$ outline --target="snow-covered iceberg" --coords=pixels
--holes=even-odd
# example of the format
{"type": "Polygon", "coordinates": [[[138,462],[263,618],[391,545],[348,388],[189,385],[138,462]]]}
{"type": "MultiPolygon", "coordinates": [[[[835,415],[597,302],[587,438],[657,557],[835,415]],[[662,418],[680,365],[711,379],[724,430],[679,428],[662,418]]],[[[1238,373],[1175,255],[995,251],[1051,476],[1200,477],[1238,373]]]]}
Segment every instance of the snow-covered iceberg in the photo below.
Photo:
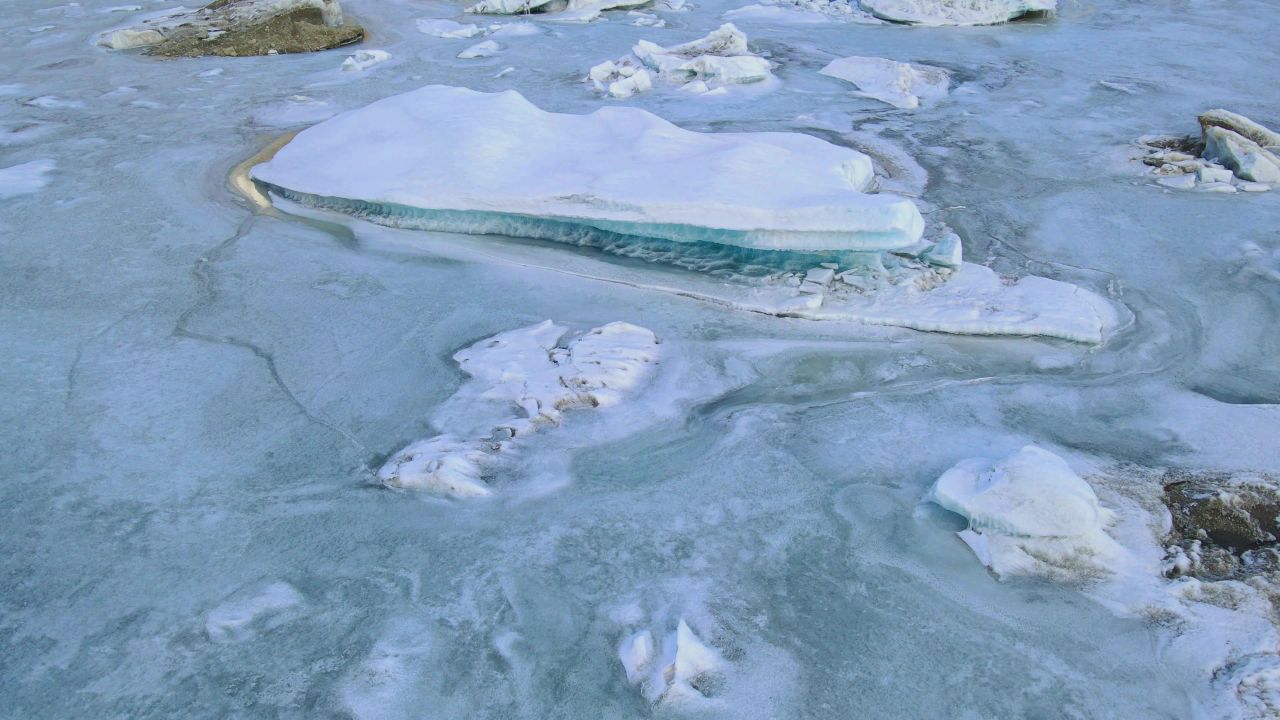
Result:
{"type": "Polygon", "coordinates": [[[513,91],[488,94],[457,87],[429,86],[336,116],[298,134],[269,161],[253,168],[252,176],[274,192],[303,204],[348,212],[393,226],[472,233],[492,233],[566,241],[581,233],[652,238],[681,243],[710,243],[756,249],[806,252],[904,249],[916,245],[923,234],[924,222],[912,200],[868,192],[874,185],[873,163],[866,155],[807,135],[788,133],[700,133],[687,131],[638,108],[604,108],[585,116],[544,112],[513,91]]]}
{"type": "Polygon", "coordinates": [[[946,96],[950,82],[950,73],[944,69],[926,65],[918,65],[874,57],[852,56],[834,60],[820,70],[821,74],[847,81],[857,86],[862,95],[883,101],[899,108],[912,109],[919,107],[922,101],[932,101],[946,96]]]}
{"type": "Polygon", "coordinates": [[[377,473],[382,484],[392,487],[424,490],[452,497],[478,497],[493,494],[484,477],[484,466],[515,442],[543,426],[558,424],[564,411],[573,408],[595,408],[615,406],[646,382],[659,361],[659,341],[650,330],[621,322],[610,323],[581,334],[564,343],[568,328],[546,321],[533,326],[508,331],[483,340],[454,354],[454,360],[473,378],[455,397],[468,407],[468,418],[445,417],[437,423],[446,433],[415,442],[392,456],[377,473]]]}
{"type": "Polygon", "coordinates": [[[1053,572],[1060,569],[1106,568],[1106,558],[1120,549],[1105,531],[1115,514],[1102,507],[1092,487],[1077,475],[1061,457],[1031,444],[999,461],[977,458],[962,461],[938,478],[925,499],[964,517],[970,526],[958,534],[985,565],[999,576],[1053,572]]]}
{"type": "Polygon", "coordinates": [[[715,92],[726,86],[756,83],[773,79],[771,62],[749,51],[746,35],[728,22],[701,39],[665,48],[643,39],[633,47],[632,54],[614,61],[607,61],[590,69],[588,77],[598,91],[620,98],[651,89],[656,80],[680,86],[682,90],[702,93],[715,92]]]}
{"type": "Polygon", "coordinates": [[[989,25],[1003,23],[1031,13],[1056,10],[1057,0],[859,0],[862,7],[877,17],[894,22],[933,26],[948,26],[989,25]]]}

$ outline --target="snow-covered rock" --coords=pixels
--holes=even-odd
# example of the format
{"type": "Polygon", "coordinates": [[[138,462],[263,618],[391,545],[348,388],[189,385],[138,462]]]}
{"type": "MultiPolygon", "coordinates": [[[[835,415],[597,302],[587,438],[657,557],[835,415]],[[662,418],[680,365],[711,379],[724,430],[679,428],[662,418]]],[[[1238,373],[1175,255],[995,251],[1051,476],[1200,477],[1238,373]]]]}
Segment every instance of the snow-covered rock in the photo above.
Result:
{"type": "Polygon", "coordinates": [[[356,42],[363,38],[363,28],[345,22],[339,0],[220,0],[204,7],[191,10],[182,7],[148,14],[136,25],[116,28],[100,33],[97,42],[101,46],[117,50],[145,48],[156,54],[177,56],[222,55],[236,56],[323,50],[356,42]]]}
{"type": "Polygon", "coordinates": [[[894,22],[931,26],[972,25],[987,25],[1003,23],[1033,12],[1054,11],[1058,0],[859,0],[862,7],[877,17],[894,22]]]}
{"type": "Polygon", "coordinates": [[[1092,487],[1077,475],[1062,458],[1032,444],[1001,460],[971,459],[962,461],[939,477],[925,498],[967,519],[970,526],[959,534],[984,564],[999,576],[1050,572],[1064,568],[1078,573],[1080,568],[1105,569],[1107,557],[1116,553],[1118,547],[1105,531],[1115,514],[1102,507],[1092,487]]]}
{"type": "Polygon", "coordinates": [[[946,96],[950,82],[950,75],[945,69],[924,65],[918,65],[873,57],[852,56],[834,60],[818,72],[822,74],[851,82],[858,87],[862,95],[883,101],[899,108],[908,109],[918,108],[922,100],[932,101],[946,96]]]}
{"type": "Polygon", "coordinates": [[[799,133],[700,133],[683,130],[643,110],[609,107],[584,116],[543,112],[514,91],[488,94],[461,88],[430,86],[344,113],[300,133],[267,162],[253,168],[252,175],[283,196],[305,204],[356,213],[387,224],[422,229],[504,234],[574,242],[583,233],[616,233],[679,242],[707,242],[771,250],[889,250],[916,245],[923,231],[923,219],[913,202],[899,196],[867,193],[875,178],[867,155],[799,133]]]}
{"type": "MultiPolygon", "coordinates": [[[[391,487],[417,489],[458,498],[486,496],[493,493],[484,479],[484,465],[515,441],[547,425],[560,423],[563,411],[575,408],[604,408],[616,406],[648,380],[659,361],[659,341],[651,331],[623,322],[610,323],[581,334],[564,344],[568,328],[548,322],[501,333],[459,351],[453,358],[472,379],[461,392],[478,401],[490,401],[498,408],[494,417],[486,419],[488,434],[471,439],[461,439],[455,434],[442,434],[416,442],[392,456],[379,471],[380,482],[391,487]]],[[[460,433],[471,427],[458,427],[460,433]]]]}
{"type": "Polygon", "coordinates": [[[591,68],[587,78],[599,92],[622,98],[650,89],[655,80],[704,93],[729,85],[757,83],[773,78],[770,61],[749,52],[746,35],[731,24],[726,24],[704,37],[687,43],[665,47],[641,39],[633,48],[632,54],[614,61],[607,61],[591,68]]]}

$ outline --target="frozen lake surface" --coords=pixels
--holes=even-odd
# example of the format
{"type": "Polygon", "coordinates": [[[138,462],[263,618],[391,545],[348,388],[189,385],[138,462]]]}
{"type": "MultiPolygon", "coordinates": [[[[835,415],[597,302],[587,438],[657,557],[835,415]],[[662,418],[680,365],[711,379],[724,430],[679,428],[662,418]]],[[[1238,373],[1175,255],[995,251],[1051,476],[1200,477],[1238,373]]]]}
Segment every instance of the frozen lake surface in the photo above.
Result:
{"type": "MultiPolygon", "coordinates": [[[[1159,497],[1166,472],[1280,474],[1280,192],[1180,192],[1156,184],[1133,141],[1149,134],[1197,134],[1196,115],[1220,106],[1280,128],[1280,49],[1260,40],[1280,22],[1273,0],[1061,0],[1056,14],[982,28],[880,24],[869,15],[736,0],[703,0],[608,11],[592,22],[464,15],[462,2],[349,0],[342,5],[370,34],[361,46],[304,55],[163,60],[95,46],[98,33],[170,5],[10,0],[0,21],[0,348],[0,718],[405,718],[1256,718],[1280,713],[1280,653],[1266,584],[1163,579],[1161,539],[1170,522],[1159,497]],[[400,228],[282,201],[263,206],[227,182],[235,168],[288,133],[429,84],[518,92],[543,111],[583,115],[604,107],[640,108],[695,133],[802,133],[871,155],[881,190],[913,199],[930,229],[958,234],[970,272],[1066,282],[1115,306],[1101,344],[1046,333],[998,337],[920,332],[921,324],[746,311],[736,282],[764,282],[760,257],[644,246],[640,250],[400,228]],[[660,341],[641,382],[603,403],[581,353],[555,351],[538,381],[575,386],[562,411],[538,413],[549,394],[510,394],[506,375],[467,364],[487,338],[548,320],[570,341],[617,321],[649,330],[660,341]],[[666,48],[707,36],[727,19],[772,66],[772,80],[690,92],[663,85],[621,100],[596,92],[586,72],[645,40],[666,48]],[[1078,563],[1017,529],[1018,494],[981,496],[985,474],[1029,444],[1048,450],[1106,548],[1078,563]],[[491,438],[511,446],[479,461],[489,495],[470,499],[382,486],[378,471],[424,437],[491,438]],[[950,89],[902,110],[819,70],[853,56],[945,69],[950,89]],[[1020,548],[1052,571],[995,576],[967,524],[1020,548]],[[941,475],[965,468],[954,514],[921,502],[941,475]],[[512,405],[544,426],[534,435],[494,405],[512,405]]],[[[1005,307],[1007,327],[1039,327],[1005,307]]]]}

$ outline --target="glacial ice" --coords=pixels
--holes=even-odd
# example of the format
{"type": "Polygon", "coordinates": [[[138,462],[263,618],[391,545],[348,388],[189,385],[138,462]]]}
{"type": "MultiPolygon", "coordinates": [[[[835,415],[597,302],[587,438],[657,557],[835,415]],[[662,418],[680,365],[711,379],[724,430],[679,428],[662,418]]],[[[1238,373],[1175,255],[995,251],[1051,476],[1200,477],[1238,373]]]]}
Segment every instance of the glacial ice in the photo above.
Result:
{"type": "Polygon", "coordinates": [[[917,108],[922,101],[932,101],[946,96],[950,81],[950,75],[945,69],[924,65],[918,65],[873,57],[852,56],[834,60],[819,71],[821,74],[845,80],[856,85],[863,95],[886,102],[898,108],[909,109],[917,108]]]}
{"type": "Polygon", "coordinates": [[[0,168],[0,200],[20,195],[35,193],[49,183],[48,175],[56,168],[56,161],[47,158],[30,161],[16,165],[0,168]]]}
{"type": "Polygon", "coordinates": [[[867,194],[874,177],[869,157],[806,135],[781,133],[699,133],[683,130],[643,110],[609,107],[584,116],[543,112],[514,91],[488,94],[461,88],[430,86],[344,113],[300,133],[267,162],[253,168],[252,176],[287,197],[308,204],[359,213],[382,222],[406,227],[479,233],[493,232],[554,240],[585,230],[687,242],[709,242],[755,249],[800,251],[889,250],[915,245],[923,233],[923,219],[912,201],[888,194],[867,194]]]}
{"type": "Polygon", "coordinates": [[[492,412],[481,410],[478,419],[437,418],[447,433],[415,442],[392,456],[379,471],[380,482],[391,487],[422,490],[457,498],[486,496],[493,493],[483,478],[484,465],[514,442],[548,424],[559,424],[563,411],[575,408],[607,408],[617,405],[647,381],[659,360],[659,341],[650,331],[622,322],[613,322],[581,334],[563,344],[568,328],[546,321],[536,325],[501,333],[457,352],[453,358],[472,379],[459,394],[459,401],[477,402],[479,407],[494,406],[492,412]],[[477,435],[471,439],[459,439],[456,435],[469,432],[477,435]]]}
{"type": "Polygon", "coordinates": [[[894,22],[931,26],[972,25],[989,25],[1003,23],[1034,12],[1054,11],[1058,0],[859,0],[862,7],[876,16],[894,22]]]}
{"type": "Polygon", "coordinates": [[[746,35],[731,24],[726,24],[702,38],[670,47],[663,47],[645,40],[639,41],[633,48],[631,55],[594,66],[588,73],[588,78],[599,92],[605,92],[617,98],[625,98],[653,87],[654,78],[687,90],[695,87],[701,95],[725,86],[757,83],[772,79],[771,63],[748,49],[746,35]]]}

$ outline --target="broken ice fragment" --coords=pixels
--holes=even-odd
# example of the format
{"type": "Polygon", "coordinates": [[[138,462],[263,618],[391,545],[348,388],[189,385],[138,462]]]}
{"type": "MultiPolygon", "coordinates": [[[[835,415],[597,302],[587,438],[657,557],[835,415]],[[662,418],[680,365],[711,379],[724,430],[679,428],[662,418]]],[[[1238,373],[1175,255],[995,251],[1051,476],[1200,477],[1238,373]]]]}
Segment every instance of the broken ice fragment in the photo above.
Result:
{"type": "Polygon", "coordinates": [[[859,0],[861,7],[876,16],[889,21],[929,26],[966,25],[989,25],[1003,23],[1031,13],[1056,10],[1057,0],[859,0]]]}
{"type": "Polygon", "coordinates": [[[818,72],[824,75],[844,80],[856,85],[863,95],[888,103],[898,108],[909,109],[917,108],[923,100],[935,100],[946,96],[950,81],[950,74],[943,69],[925,65],[918,65],[873,57],[850,56],[832,61],[818,72]]]}

